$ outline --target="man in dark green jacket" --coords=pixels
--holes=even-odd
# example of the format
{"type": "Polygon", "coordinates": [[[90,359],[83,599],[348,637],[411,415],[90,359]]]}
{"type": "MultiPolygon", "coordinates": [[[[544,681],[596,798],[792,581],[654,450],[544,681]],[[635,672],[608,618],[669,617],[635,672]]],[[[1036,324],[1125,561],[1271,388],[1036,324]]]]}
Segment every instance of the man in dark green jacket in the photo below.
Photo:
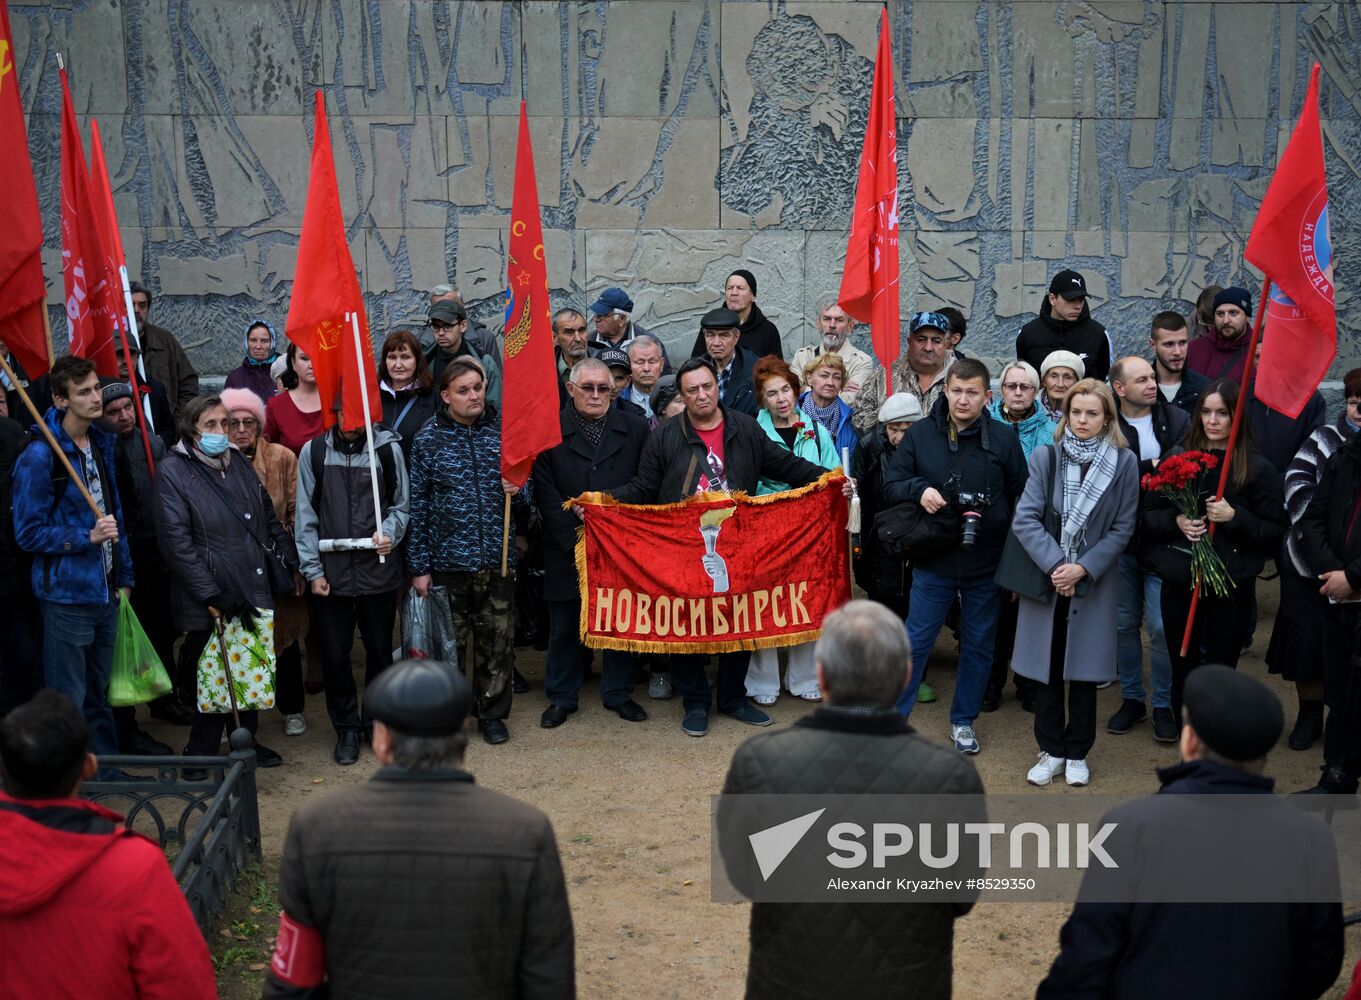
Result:
{"type": "MultiPolygon", "coordinates": [[[[724,794],[834,795],[841,799],[863,793],[890,795],[983,794],[983,786],[974,767],[964,758],[919,736],[894,708],[909,674],[912,658],[902,622],[882,604],[856,599],[827,617],[814,654],[824,705],[786,730],[752,737],[734,755],[723,790],[724,794]]],[[[842,997],[880,997],[947,998],[951,996],[953,921],[971,910],[972,900],[934,903],[753,903],[746,1000],[842,997]]],[[[745,838],[723,835],[720,840],[730,879],[742,890],[750,857],[745,838]]],[[[725,828],[725,805],[720,801],[718,827],[725,828]]]]}

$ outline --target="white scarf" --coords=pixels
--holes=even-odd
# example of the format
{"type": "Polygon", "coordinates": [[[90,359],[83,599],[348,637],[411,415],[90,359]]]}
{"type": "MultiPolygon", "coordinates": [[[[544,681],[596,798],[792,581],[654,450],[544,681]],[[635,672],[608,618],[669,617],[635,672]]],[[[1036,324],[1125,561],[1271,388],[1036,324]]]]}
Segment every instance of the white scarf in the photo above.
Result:
{"type": "Polygon", "coordinates": [[[1080,440],[1070,429],[1066,429],[1057,452],[1063,474],[1063,511],[1060,544],[1068,561],[1075,562],[1082,544],[1088,519],[1092,511],[1112,482],[1118,465],[1118,452],[1105,437],[1080,440]],[[1086,476],[1081,471],[1087,466],[1086,476]]]}

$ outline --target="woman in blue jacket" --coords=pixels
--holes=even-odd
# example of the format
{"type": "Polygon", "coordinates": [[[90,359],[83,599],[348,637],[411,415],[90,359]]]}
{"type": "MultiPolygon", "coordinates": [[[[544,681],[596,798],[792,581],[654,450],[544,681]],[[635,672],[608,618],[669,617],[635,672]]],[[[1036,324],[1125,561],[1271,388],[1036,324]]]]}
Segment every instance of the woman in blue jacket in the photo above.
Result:
{"type": "Polygon", "coordinates": [[[826,429],[831,437],[839,466],[842,450],[848,448],[852,457],[858,445],[858,435],[852,423],[852,408],[838,396],[848,379],[844,362],[838,354],[825,353],[810,361],[801,374],[807,388],[798,398],[798,407],[809,422],[817,424],[826,429]]]}
{"type": "MultiPolygon", "coordinates": [[[[761,406],[757,416],[758,424],[774,442],[798,457],[829,470],[840,467],[840,459],[832,438],[825,426],[806,418],[795,405],[800,383],[789,365],[778,357],[768,356],[757,362],[753,372],[755,395],[761,406]]],[[[746,677],[746,693],[760,705],[769,706],[777,702],[780,686],[778,652],[775,648],[754,651],[746,677]]],[[[821,701],[813,657],[814,642],[788,647],[786,686],[791,693],[809,701],[821,701]]],[[[790,490],[789,484],[762,479],[757,490],[758,496],[790,490]]],[[[844,427],[850,428],[849,411],[847,406],[844,427]]],[[[839,366],[841,359],[831,355],[839,366]]]]}

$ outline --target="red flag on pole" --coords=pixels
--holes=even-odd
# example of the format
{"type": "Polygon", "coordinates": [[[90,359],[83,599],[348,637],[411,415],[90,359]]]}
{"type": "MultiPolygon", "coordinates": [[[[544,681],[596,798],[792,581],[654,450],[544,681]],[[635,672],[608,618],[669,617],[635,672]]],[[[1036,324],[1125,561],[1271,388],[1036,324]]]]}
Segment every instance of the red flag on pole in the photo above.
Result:
{"type": "Polygon", "coordinates": [[[101,242],[99,225],[91,195],[89,175],[65,70],[59,70],[63,93],[61,160],[62,253],[68,330],[71,354],[93,360],[99,376],[118,377],[114,340],[118,310],[112,295],[113,281],[101,242]]]}
{"type": "Polygon", "coordinates": [[[886,9],[882,11],[871,100],[839,300],[846,313],[871,326],[871,338],[876,356],[886,368],[898,359],[900,348],[898,187],[896,157],[896,124],[891,33],[886,9]]]}
{"type": "Polygon", "coordinates": [[[1319,385],[1336,355],[1337,345],[1333,276],[1333,259],[1318,103],[1319,65],[1315,63],[1299,119],[1262,202],[1244,252],[1246,260],[1264,272],[1274,288],[1264,305],[1266,326],[1255,383],[1255,398],[1292,418],[1297,417],[1319,385]]]}
{"type": "Polygon", "coordinates": [[[509,243],[507,319],[504,334],[504,366],[502,376],[502,477],[517,486],[525,483],[536,455],[561,443],[559,411],[556,405],[558,389],[543,237],[525,101],[521,105],[509,243]]]}
{"type": "Polygon", "coordinates": [[[368,420],[381,421],[381,405],[371,343],[361,291],[346,235],[323,96],[320,90],[316,92],[314,140],[307,195],[293,287],[285,328],[287,337],[310,357],[321,398],[323,425],[328,428],[334,425],[333,401],[338,390],[343,394],[342,429],[349,431],[365,428],[366,419],[361,380],[367,383],[368,420]],[[360,346],[356,348],[350,313],[359,315],[360,346]]]}
{"type": "Polygon", "coordinates": [[[46,290],[41,261],[42,231],[40,213],[27,142],[13,40],[6,3],[0,0],[0,147],[8,153],[0,159],[0,188],[5,194],[0,200],[0,340],[21,364],[29,379],[43,374],[49,367],[48,333],[45,320],[46,290]]]}

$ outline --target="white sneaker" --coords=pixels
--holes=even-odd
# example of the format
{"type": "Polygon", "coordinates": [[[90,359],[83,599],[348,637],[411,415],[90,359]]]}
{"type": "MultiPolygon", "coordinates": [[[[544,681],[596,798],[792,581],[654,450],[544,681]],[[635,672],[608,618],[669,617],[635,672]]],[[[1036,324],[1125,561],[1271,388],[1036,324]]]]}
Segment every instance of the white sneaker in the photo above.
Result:
{"type": "Polygon", "coordinates": [[[821,691],[811,691],[800,694],[799,697],[803,700],[810,702],[818,703],[822,701],[823,699],[821,691]]]}
{"type": "Polygon", "coordinates": [[[1066,760],[1065,769],[1065,781],[1072,786],[1084,786],[1088,784],[1090,779],[1089,769],[1084,759],[1076,760],[1066,760]]]}
{"type": "Polygon", "coordinates": [[[971,725],[952,725],[952,736],[956,751],[965,754],[978,754],[980,749],[978,740],[971,725]]]}
{"type": "Polygon", "coordinates": [[[1070,765],[1077,762],[1067,762],[1062,758],[1056,758],[1043,751],[1038,754],[1038,762],[1028,771],[1026,779],[1028,783],[1038,786],[1049,785],[1057,775],[1065,770],[1065,764],[1070,765]]]}
{"type": "Polygon", "coordinates": [[[673,697],[673,688],[669,673],[665,672],[652,673],[649,681],[648,690],[648,697],[655,700],[664,700],[673,697]]]}
{"type": "Polygon", "coordinates": [[[771,694],[769,695],[755,695],[751,696],[752,700],[759,705],[768,707],[776,704],[778,700],[778,694],[771,694]]]}
{"type": "Polygon", "coordinates": [[[299,736],[304,734],[307,729],[307,725],[304,715],[300,713],[288,714],[284,716],[284,733],[288,736],[299,736]]]}

